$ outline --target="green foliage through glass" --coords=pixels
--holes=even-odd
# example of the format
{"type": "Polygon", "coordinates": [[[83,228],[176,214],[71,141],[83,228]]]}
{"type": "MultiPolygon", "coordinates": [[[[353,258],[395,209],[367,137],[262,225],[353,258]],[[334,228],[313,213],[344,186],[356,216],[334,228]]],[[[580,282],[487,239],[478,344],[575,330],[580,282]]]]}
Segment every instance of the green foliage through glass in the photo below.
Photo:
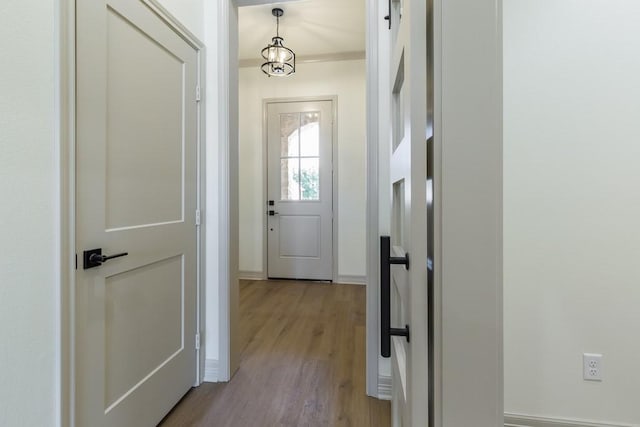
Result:
{"type": "Polygon", "coordinates": [[[294,180],[300,185],[302,200],[319,200],[319,175],[317,172],[305,170],[301,170],[299,174],[294,174],[294,180]]]}

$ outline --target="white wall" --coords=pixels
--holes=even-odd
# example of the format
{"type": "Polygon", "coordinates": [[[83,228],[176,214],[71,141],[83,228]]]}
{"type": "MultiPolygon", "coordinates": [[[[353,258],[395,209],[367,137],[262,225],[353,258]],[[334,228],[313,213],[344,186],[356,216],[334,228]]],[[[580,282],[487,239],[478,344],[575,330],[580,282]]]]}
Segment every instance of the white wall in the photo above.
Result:
{"type": "Polygon", "coordinates": [[[365,60],[344,61],[298,64],[294,75],[287,78],[267,78],[258,67],[240,68],[240,272],[264,272],[263,259],[263,222],[265,211],[263,204],[264,179],[263,156],[264,143],[262,132],[262,99],[313,96],[337,95],[338,121],[338,176],[338,270],[339,276],[365,276],[365,216],[366,212],[365,167],[365,101],[365,60]]]}
{"type": "Polygon", "coordinates": [[[505,0],[504,5],[504,315],[505,344],[505,411],[515,413],[625,423],[640,425],[640,272],[640,142],[638,125],[640,116],[640,4],[637,0],[505,0]],[[582,356],[584,352],[604,353],[604,382],[582,381],[582,356]]]}
{"type": "Polygon", "coordinates": [[[56,424],[57,403],[56,352],[57,297],[55,233],[56,221],[56,202],[53,194],[57,180],[55,160],[54,83],[54,3],[37,0],[3,0],[0,4],[0,49],[3,64],[0,68],[0,217],[0,365],[0,426],[47,426],[56,424]]]}

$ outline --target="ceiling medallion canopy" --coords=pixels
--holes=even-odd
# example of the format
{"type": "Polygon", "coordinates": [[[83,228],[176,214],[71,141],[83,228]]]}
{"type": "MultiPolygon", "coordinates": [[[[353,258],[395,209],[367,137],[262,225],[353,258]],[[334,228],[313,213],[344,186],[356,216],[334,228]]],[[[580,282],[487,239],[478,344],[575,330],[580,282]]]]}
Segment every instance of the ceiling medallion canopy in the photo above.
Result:
{"type": "Polygon", "coordinates": [[[269,76],[288,76],[295,73],[295,53],[290,49],[284,46],[283,42],[283,38],[279,36],[279,19],[285,12],[280,8],[273,8],[272,13],[276,18],[277,23],[276,32],[276,36],[272,38],[271,44],[268,44],[261,52],[262,57],[266,60],[261,67],[262,71],[269,76]]]}

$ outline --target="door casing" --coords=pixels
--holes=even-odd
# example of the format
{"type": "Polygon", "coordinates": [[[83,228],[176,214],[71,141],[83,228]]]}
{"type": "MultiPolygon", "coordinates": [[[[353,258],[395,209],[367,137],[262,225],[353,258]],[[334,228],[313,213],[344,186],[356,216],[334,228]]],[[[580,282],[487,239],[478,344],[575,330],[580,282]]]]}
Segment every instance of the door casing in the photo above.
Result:
{"type": "MultiPolygon", "coordinates": [[[[74,306],[75,273],[77,262],[76,256],[78,252],[75,243],[75,215],[76,207],[75,192],[76,184],[75,167],[76,159],[75,155],[76,99],[75,87],[76,73],[76,54],[75,50],[76,36],[75,12],[76,0],[56,0],[54,22],[56,37],[56,107],[56,156],[57,192],[56,247],[58,255],[56,279],[58,283],[58,315],[56,328],[57,358],[55,362],[58,368],[56,406],[56,425],[74,427],[75,423],[75,371],[74,367],[75,339],[74,323],[75,319],[74,306]]],[[[163,20],[198,53],[198,79],[201,88],[205,74],[205,45],[185,27],[156,0],[140,0],[163,20]]],[[[203,96],[197,106],[197,209],[203,213],[206,199],[205,178],[205,147],[203,143],[205,132],[205,100],[203,96]]],[[[202,221],[197,233],[197,300],[196,305],[197,321],[195,333],[201,333],[205,320],[203,287],[206,271],[204,238],[207,225],[202,221]]],[[[196,371],[197,385],[203,381],[205,354],[202,346],[196,352],[198,360],[196,371]]]]}
{"type": "MultiPolygon", "coordinates": [[[[385,396],[388,392],[389,382],[379,376],[379,347],[378,244],[379,229],[378,214],[379,189],[378,184],[378,130],[377,126],[379,90],[378,47],[378,32],[386,28],[379,12],[387,4],[386,0],[366,0],[366,95],[367,99],[366,150],[367,173],[366,180],[367,205],[366,214],[366,281],[367,285],[366,310],[367,328],[366,387],[367,395],[374,397],[385,396]]],[[[222,184],[218,190],[222,211],[219,226],[221,230],[219,248],[229,248],[233,240],[228,232],[222,232],[232,226],[233,218],[238,216],[238,206],[230,200],[238,187],[237,180],[229,170],[238,166],[237,151],[231,151],[230,134],[232,123],[237,121],[237,111],[233,112],[233,106],[237,106],[237,99],[231,99],[229,89],[236,90],[237,80],[237,63],[234,76],[232,49],[237,49],[237,5],[235,0],[223,0],[209,12],[215,12],[216,35],[207,39],[218,48],[220,61],[217,74],[209,82],[209,86],[215,85],[220,93],[222,103],[208,106],[219,120],[220,160],[219,164],[222,184]]],[[[232,276],[237,265],[232,259],[227,259],[224,253],[220,253],[219,302],[219,357],[220,371],[218,375],[220,381],[228,381],[237,366],[237,344],[232,340],[238,329],[237,308],[232,301],[237,298],[238,290],[237,278],[232,276]]]]}
{"type": "Polygon", "coordinates": [[[263,100],[262,107],[263,169],[263,201],[262,206],[265,213],[262,217],[263,241],[263,258],[262,262],[263,268],[262,278],[266,280],[268,275],[267,218],[266,214],[267,208],[268,196],[267,192],[268,170],[268,143],[267,124],[268,116],[267,109],[269,104],[299,102],[332,101],[332,166],[333,170],[332,183],[333,224],[332,229],[332,270],[333,282],[338,282],[338,233],[339,221],[337,221],[338,205],[338,151],[337,147],[338,127],[337,107],[338,97],[334,95],[332,96],[317,96],[282,98],[268,98],[263,100]]]}
{"type": "Polygon", "coordinates": [[[504,425],[502,265],[502,145],[503,141],[502,80],[502,0],[433,0],[434,44],[433,50],[434,72],[434,211],[435,244],[434,311],[436,326],[434,333],[435,349],[435,425],[448,427],[470,425],[481,427],[504,425]]]}

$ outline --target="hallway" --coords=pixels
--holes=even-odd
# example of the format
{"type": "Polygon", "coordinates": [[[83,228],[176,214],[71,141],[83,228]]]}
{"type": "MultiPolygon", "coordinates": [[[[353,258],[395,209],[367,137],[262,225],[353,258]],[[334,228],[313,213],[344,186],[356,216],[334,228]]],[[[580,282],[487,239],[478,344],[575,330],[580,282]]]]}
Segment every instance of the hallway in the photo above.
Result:
{"type": "Polygon", "coordinates": [[[162,427],[189,426],[243,427],[300,426],[362,426],[387,427],[390,422],[390,403],[365,396],[365,287],[356,285],[334,285],[309,282],[281,281],[240,281],[240,314],[241,352],[240,367],[230,383],[217,384],[205,383],[197,389],[192,389],[161,423],[162,427]]]}

